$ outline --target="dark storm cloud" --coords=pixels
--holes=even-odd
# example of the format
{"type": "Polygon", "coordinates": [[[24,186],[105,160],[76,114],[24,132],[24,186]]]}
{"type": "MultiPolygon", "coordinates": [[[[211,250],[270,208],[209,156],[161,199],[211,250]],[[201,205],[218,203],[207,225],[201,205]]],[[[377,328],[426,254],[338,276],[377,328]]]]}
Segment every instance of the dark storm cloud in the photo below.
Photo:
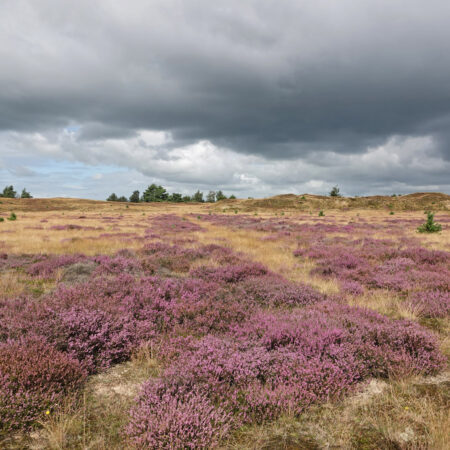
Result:
{"type": "Polygon", "coordinates": [[[450,115],[450,59],[447,46],[450,41],[450,5],[444,1],[341,1],[285,1],[209,2],[205,1],[109,2],[78,2],[69,6],[58,1],[39,0],[35,1],[7,1],[3,8],[1,58],[0,126],[5,129],[32,130],[72,123],[89,123],[79,136],[88,140],[97,136],[130,135],[138,128],[171,130],[175,139],[190,140],[208,139],[242,152],[260,153],[275,157],[293,157],[310,150],[331,149],[340,152],[358,152],[395,134],[414,135],[420,131],[438,134],[444,150],[448,146],[447,121],[440,128],[439,119],[450,115]]]}
{"type": "Polygon", "coordinates": [[[67,2],[56,0],[4,0],[0,17],[0,129],[7,138],[0,142],[0,154],[21,157],[19,162],[0,161],[4,167],[24,165],[30,155],[95,165],[100,162],[139,171],[147,176],[184,184],[217,177],[235,187],[263,184],[262,193],[269,193],[269,186],[298,187],[298,177],[305,180],[305,189],[321,189],[336,181],[351,182],[354,193],[370,182],[375,189],[400,183],[406,190],[418,186],[448,187],[450,152],[450,3],[444,0],[358,0],[279,0],[229,0],[225,2],[168,0],[113,2],[108,0],[67,2]],[[142,129],[163,132],[167,138],[141,136],[142,129]],[[193,157],[209,162],[197,167],[193,157]],[[207,165],[215,163],[218,169],[212,172],[207,165]],[[255,154],[262,160],[244,159],[255,154]],[[280,162],[272,171],[270,161],[280,162]],[[300,173],[288,173],[295,166],[300,173]]]}

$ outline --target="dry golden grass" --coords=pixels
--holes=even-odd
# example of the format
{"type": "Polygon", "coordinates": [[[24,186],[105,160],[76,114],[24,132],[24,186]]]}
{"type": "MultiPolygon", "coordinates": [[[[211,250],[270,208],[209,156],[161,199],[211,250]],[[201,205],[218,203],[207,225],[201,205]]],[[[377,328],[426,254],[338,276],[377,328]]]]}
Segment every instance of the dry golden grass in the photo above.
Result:
{"type": "Polygon", "coordinates": [[[263,449],[360,449],[368,450],[389,449],[419,449],[442,450],[448,449],[448,431],[450,427],[450,373],[444,373],[437,377],[425,379],[418,377],[400,381],[385,381],[371,380],[359,392],[346,397],[343,401],[313,407],[298,418],[286,416],[273,423],[248,428],[236,434],[223,448],[252,450],[263,449]]]}
{"type": "Polygon", "coordinates": [[[207,233],[197,233],[197,238],[203,243],[217,243],[228,247],[247,256],[251,260],[262,263],[268,267],[273,271],[282,275],[289,280],[308,284],[325,293],[335,293],[339,290],[335,280],[325,280],[319,277],[311,276],[309,273],[314,266],[313,262],[308,260],[304,261],[300,261],[292,255],[296,247],[293,243],[281,241],[264,241],[262,238],[268,234],[263,232],[252,232],[237,230],[232,230],[228,228],[214,225],[200,221],[191,219],[203,227],[207,229],[207,233]]]}

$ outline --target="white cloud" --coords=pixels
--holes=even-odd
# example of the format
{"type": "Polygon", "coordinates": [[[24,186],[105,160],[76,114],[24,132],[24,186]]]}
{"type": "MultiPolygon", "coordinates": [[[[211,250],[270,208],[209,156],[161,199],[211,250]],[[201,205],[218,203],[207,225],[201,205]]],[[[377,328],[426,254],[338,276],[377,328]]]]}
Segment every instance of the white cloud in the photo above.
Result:
{"type": "Polygon", "coordinates": [[[2,157],[6,166],[17,167],[16,154],[39,161],[43,158],[52,161],[59,161],[54,172],[60,164],[69,164],[82,163],[77,173],[92,172],[82,183],[75,182],[77,175],[73,173],[74,181],[59,184],[72,194],[83,189],[87,196],[102,198],[110,191],[128,195],[133,189],[141,189],[154,180],[174,191],[190,193],[199,188],[205,190],[220,189],[243,196],[263,196],[292,191],[299,193],[307,192],[325,194],[335,184],[339,184],[344,194],[363,194],[388,193],[394,190],[408,192],[418,190],[449,190],[449,179],[444,175],[450,173],[450,163],[440,158],[432,138],[428,136],[414,137],[397,136],[389,139],[382,145],[367,148],[363,154],[340,154],[329,152],[322,152],[322,161],[317,155],[310,159],[294,158],[290,160],[278,160],[268,159],[260,155],[247,155],[225,148],[221,148],[206,140],[178,147],[172,145],[170,134],[163,131],[142,130],[134,137],[89,141],[77,140],[75,134],[64,130],[59,133],[8,133],[0,135],[0,145],[4,144],[10,150],[2,157]],[[432,183],[426,175],[429,169],[433,174],[432,183]],[[330,160],[333,164],[322,164],[323,159],[330,160]],[[110,166],[106,172],[97,168],[110,166]]]}

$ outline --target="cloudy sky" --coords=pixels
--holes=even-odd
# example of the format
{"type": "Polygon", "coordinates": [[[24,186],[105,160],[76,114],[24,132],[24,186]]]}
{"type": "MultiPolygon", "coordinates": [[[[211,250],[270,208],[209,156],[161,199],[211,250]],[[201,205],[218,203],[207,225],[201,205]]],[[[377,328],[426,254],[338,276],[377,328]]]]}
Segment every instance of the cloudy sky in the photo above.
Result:
{"type": "Polygon", "coordinates": [[[450,3],[446,0],[137,0],[74,0],[2,0],[0,18],[0,185],[13,184],[19,189],[25,186],[36,196],[70,196],[102,199],[112,192],[126,195],[155,181],[181,193],[221,188],[227,194],[258,197],[282,193],[326,193],[337,183],[345,195],[405,193],[420,191],[450,191],[450,3]]]}

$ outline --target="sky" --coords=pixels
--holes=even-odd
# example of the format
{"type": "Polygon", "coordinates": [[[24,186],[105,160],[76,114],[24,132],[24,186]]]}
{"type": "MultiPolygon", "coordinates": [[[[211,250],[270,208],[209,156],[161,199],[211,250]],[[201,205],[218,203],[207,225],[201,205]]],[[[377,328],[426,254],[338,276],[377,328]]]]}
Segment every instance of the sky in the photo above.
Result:
{"type": "Polygon", "coordinates": [[[286,193],[326,194],[336,184],[344,195],[366,195],[436,191],[450,193],[450,3],[446,0],[173,0],[79,0],[72,2],[57,0],[2,0],[0,19],[0,187],[12,184],[20,191],[24,186],[36,197],[59,196],[104,199],[112,192],[126,196],[155,182],[176,193],[191,194],[197,190],[219,190],[241,197],[262,197],[286,193]]]}

